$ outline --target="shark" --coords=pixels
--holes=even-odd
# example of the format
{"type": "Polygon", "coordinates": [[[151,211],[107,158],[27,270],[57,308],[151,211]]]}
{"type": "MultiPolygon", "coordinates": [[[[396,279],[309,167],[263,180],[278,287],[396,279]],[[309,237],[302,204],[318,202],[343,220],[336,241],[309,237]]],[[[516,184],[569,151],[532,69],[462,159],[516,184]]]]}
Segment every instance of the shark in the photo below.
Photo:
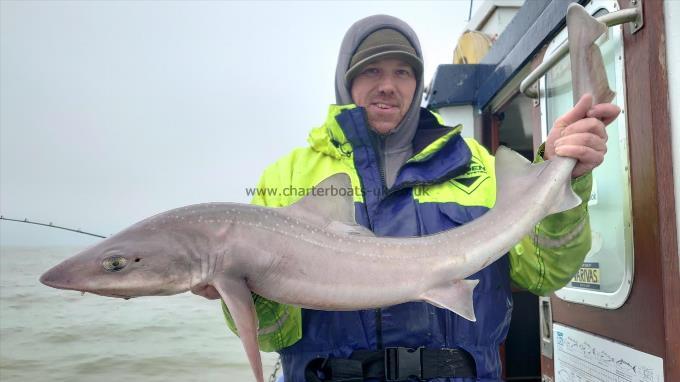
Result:
{"type": "MultiPolygon", "coordinates": [[[[570,179],[575,160],[561,157],[535,165],[512,150],[502,147],[496,153],[496,203],[487,213],[465,225],[435,235],[406,238],[378,237],[355,221],[353,194],[328,190],[352,190],[348,174],[335,174],[319,183],[309,194],[290,206],[274,208],[234,203],[203,203],[176,208],[147,218],[61,262],[43,274],[39,281],[51,287],[125,299],[143,296],[167,296],[212,286],[217,290],[232,315],[256,380],[264,382],[261,360],[257,341],[258,325],[251,292],[281,303],[319,310],[354,310],[384,307],[411,301],[424,301],[474,321],[473,291],[478,282],[467,278],[500,258],[546,216],[576,207],[582,202],[571,188],[570,179]]],[[[602,66],[579,92],[594,92],[587,83],[602,80],[602,66]]],[[[584,56],[591,61],[600,50],[589,49],[584,56]]],[[[585,37],[591,47],[597,37],[592,34],[585,37]]],[[[578,14],[576,22],[582,24],[582,14],[578,14]]]]}

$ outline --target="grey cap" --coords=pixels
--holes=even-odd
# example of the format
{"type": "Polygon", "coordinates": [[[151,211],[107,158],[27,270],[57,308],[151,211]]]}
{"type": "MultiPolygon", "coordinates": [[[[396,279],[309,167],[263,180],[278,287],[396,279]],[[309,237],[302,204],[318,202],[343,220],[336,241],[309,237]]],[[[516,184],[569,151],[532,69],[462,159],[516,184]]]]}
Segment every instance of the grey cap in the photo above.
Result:
{"type": "Polygon", "coordinates": [[[423,64],[416,51],[407,38],[397,30],[389,28],[383,28],[371,33],[363,40],[354,53],[351,58],[349,68],[345,74],[346,83],[351,83],[352,79],[363,70],[366,65],[379,59],[396,58],[401,59],[412,67],[415,72],[416,78],[419,78],[423,69],[423,64]]]}

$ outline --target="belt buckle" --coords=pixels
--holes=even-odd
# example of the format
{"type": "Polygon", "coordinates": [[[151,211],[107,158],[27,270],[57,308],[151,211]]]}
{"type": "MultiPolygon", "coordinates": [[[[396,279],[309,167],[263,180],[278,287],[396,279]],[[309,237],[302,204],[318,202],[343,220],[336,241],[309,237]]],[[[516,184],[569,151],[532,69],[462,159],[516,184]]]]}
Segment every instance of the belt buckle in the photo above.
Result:
{"type": "Polygon", "coordinates": [[[387,382],[392,382],[407,381],[411,378],[416,378],[422,380],[422,347],[414,349],[403,347],[386,347],[384,351],[385,378],[387,382]]]}

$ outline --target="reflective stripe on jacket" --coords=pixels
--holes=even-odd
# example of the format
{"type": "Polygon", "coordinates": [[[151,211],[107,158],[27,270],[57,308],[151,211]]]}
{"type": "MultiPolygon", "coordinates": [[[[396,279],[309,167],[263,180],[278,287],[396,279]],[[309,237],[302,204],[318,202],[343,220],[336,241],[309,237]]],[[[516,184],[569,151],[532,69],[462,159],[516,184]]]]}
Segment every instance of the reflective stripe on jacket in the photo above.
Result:
{"type": "MultiPolygon", "coordinates": [[[[579,267],[590,246],[590,234],[587,216],[587,204],[583,203],[580,207],[546,218],[507,255],[469,278],[481,280],[473,292],[477,322],[470,322],[455,314],[422,302],[412,302],[381,309],[347,312],[330,312],[301,309],[272,302],[256,295],[255,301],[260,323],[260,346],[263,351],[277,350],[281,355],[286,382],[304,382],[304,366],[313,358],[330,356],[347,357],[356,349],[379,349],[390,346],[441,348],[462,347],[474,356],[480,381],[499,381],[501,376],[501,365],[498,350],[508,331],[512,306],[510,282],[539,294],[548,293],[566,284],[579,267]]],[[[351,105],[339,106],[333,105],[324,125],[313,130],[309,137],[310,147],[295,150],[266,169],[257,188],[263,192],[253,198],[253,203],[273,207],[289,206],[304,195],[296,190],[307,190],[329,176],[341,172],[349,174],[354,189],[363,191],[354,194],[356,220],[379,236],[419,236],[432,234],[461,225],[484,214],[495,202],[494,158],[473,139],[463,139],[460,135],[461,126],[454,128],[442,126],[435,114],[422,108],[418,131],[414,140],[414,155],[400,170],[394,185],[390,190],[384,189],[373,140],[368,131],[364,110],[351,105]]],[[[590,176],[584,176],[573,183],[574,190],[586,201],[590,191],[590,176]]],[[[232,330],[234,326],[223,303],[227,321],[232,330]]],[[[318,272],[333,272],[332,264],[318,272]]]]}

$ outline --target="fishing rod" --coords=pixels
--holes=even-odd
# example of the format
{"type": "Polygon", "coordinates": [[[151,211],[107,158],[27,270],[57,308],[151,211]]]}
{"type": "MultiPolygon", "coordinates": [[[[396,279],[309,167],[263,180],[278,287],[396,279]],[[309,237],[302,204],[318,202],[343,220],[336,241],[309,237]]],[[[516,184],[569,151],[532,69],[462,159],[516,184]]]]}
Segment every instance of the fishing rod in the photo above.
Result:
{"type": "Polygon", "coordinates": [[[27,218],[23,219],[18,219],[8,218],[0,215],[0,220],[12,221],[15,222],[31,224],[55,228],[83,234],[101,238],[106,238],[106,236],[99,235],[94,233],[83,231],[79,229],[75,229],[57,225],[55,225],[51,222],[47,223],[38,222],[29,220],[27,218]]]}

